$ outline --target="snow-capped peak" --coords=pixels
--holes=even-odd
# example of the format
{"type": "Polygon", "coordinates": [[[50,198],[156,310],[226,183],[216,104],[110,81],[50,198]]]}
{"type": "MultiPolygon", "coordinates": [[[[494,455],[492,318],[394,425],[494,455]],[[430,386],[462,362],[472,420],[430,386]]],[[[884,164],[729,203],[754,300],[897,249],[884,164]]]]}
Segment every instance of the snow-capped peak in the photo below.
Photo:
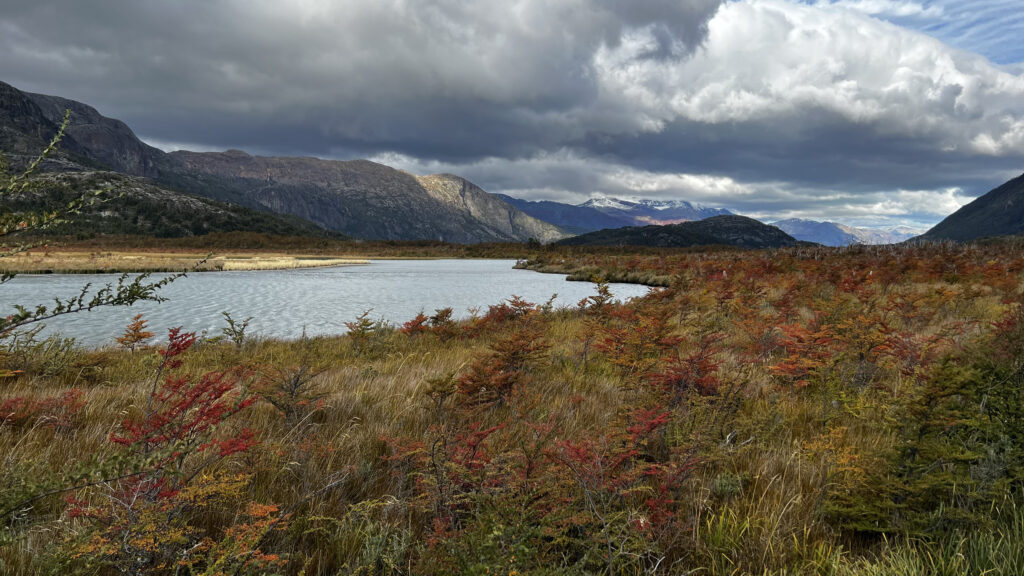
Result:
{"type": "Polygon", "coordinates": [[[594,194],[589,200],[580,205],[593,208],[600,208],[622,210],[630,210],[635,204],[630,202],[624,201],[617,198],[606,196],[602,194],[594,194]]]}

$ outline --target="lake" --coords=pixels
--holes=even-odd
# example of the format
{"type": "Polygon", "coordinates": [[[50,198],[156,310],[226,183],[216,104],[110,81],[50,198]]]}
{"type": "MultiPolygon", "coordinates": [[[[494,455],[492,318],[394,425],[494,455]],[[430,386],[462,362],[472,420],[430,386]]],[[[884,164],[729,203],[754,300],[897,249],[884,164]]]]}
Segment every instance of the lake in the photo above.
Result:
{"type": "MultiPolygon", "coordinates": [[[[159,292],[167,301],[161,303],[143,302],[130,307],[117,307],[77,313],[48,321],[42,335],[58,332],[90,347],[111,344],[135,314],[144,313],[150,330],[163,339],[169,327],[182,326],[185,330],[218,335],[226,323],[222,313],[227,310],[236,321],[252,317],[247,334],[278,338],[296,338],[302,335],[340,334],[346,331],[344,323],[371,309],[370,318],[400,325],[423,311],[429,315],[436,309],[452,307],[457,318],[467,318],[475,308],[484,314],[488,307],[515,295],[532,302],[543,303],[557,293],[556,306],[574,306],[581,300],[596,293],[594,283],[565,281],[565,276],[513,269],[514,260],[379,260],[367,265],[271,271],[198,272],[177,280],[159,292]]],[[[77,295],[85,284],[91,283],[94,288],[116,281],[119,275],[25,275],[0,285],[0,314],[12,313],[17,303],[31,308],[39,304],[52,304],[54,297],[68,298],[77,295]]],[[[646,286],[612,283],[611,292],[622,300],[647,294],[646,286]]]]}

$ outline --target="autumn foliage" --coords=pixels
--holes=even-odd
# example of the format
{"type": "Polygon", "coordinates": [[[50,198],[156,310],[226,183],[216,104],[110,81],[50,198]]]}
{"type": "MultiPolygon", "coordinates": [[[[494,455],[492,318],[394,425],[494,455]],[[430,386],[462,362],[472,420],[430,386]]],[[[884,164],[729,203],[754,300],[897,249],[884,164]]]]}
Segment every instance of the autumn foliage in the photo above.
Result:
{"type": "MultiPolygon", "coordinates": [[[[0,559],[10,573],[245,574],[1015,574],[1024,566],[1024,451],[1024,250],[1014,244],[955,246],[945,244],[749,252],[730,250],[642,252],[541,248],[522,266],[598,280],[594,295],[567,309],[511,297],[460,319],[452,308],[422,313],[393,327],[363,314],[348,324],[348,335],[287,342],[256,340],[241,348],[174,329],[162,346],[79,351],[54,363],[45,350],[6,349],[0,403],[0,505],[4,512],[0,559]],[[657,288],[634,302],[616,302],[606,280],[646,280],[657,288]]],[[[138,316],[125,336],[145,329],[138,316]]]]}

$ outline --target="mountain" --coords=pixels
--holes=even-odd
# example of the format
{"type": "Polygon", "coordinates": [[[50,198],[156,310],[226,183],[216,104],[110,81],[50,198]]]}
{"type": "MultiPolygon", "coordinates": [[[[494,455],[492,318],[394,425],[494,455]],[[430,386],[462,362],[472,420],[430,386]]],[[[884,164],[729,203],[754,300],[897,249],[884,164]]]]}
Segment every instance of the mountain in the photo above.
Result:
{"type": "Polygon", "coordinates": [[[669,224],[703,219],[714,216],[732,214],[728,210],[706,207],[683,201],[668,201],[648,200],[630,201],[599,195],[579,205],[575,205],[549,201],[530,201],[502,195],[502,199],[535,218],[554,224],[569,232],[582,233],[605,229],[654,224],[669,224]]]}
{"type": "Polygon", "coordinates": [[[306,158],[257,157],[238,151],[215,153],[176,152],[167,153],[141,142],[125,123],[105,117],[87,105],[63,98],[22,92],[0,82],[0,148],[11,155],[16,166],[38,153],[56,131],[67,107],[73,115],[58,155],[45,167],[52,171],[107,169],[130,176],[146,178],[162,189],[197,195],[262,211],[297,216],[340,234],[367,239],[398,240],[430,239],[464,243],[488,241],[525,241],[532,238],[546,243],[568,235],[558,227],[530,216],[460,177],[449,175],[417,176],[366,160],[335,161],[306,158]]]}
{"type": "Polygon", "coordinates": [[[569,232],[576,233],[581,233],[610,228],[618,228],[638,224],[633,218],[607,214],[593,207],[567,204],[551,201],[531,201],[498,194],[500,198],[527,214],[536,218],[555,225],[569,232]]]}
{"type": "Polygon", "coordinates": [[[965,242],[985,237],[1016,235],[1024,234],[1024,174],[1005,183],[957,210],[923,235],[921,240],[949,240],[965,242]]]}
{"type": "Polygon", "coordinates": [[[813,242],[828,246],[845,246],[860,243],[859,237],[843,229],[840,225],[830,222],[822,222],[795,218],[774,222],[772,224],[799,240],[813,242]]]}
{"type": "Polygon", "coordinates": [[[673,224],[688,221],[702,220],[711,217],[723,215],[732,215],[730,211],[719,208],[712,208],[679,200],[670,201],[648,200],[632,201],[599,195],[592,198],[579,206],[594,209],[614,217],[632,222],[634,226],[646,224],[673,224]]]}
{"type": "MultiPolygon", "coordinates": [[[[0,81],[0,150],[16,162],[23,156],[35,156],[47,145],[57,132],[59,123],[52,122],[28,95],[0,81]]],[[[85,150],[72,138],[67,138],[62,147],[55,156],[61,159],[69,154],[84,156],[85,150]]]]}
{"type": "Polygon", "coordinates": [[[0,148],[11,162],[13,170],[24,169],[56,135],[66,107],[71,109],[76,122],[69,126],[56,152],[44,162],[45,172],[37,178],[46,184],[1,198],[3,209],[17,212],[58,210],[84,193],[102,189],[109,190],[110,201],[83,209],[74,222],[57,225],[49,232],[69,234],[142,234],[166,237],[237,231],[262,232],[282,235],[325,236],[328,231],[301,219],[234,206],[160,187],[151,181],[119,172],[153,172],[156,162],[163,159],[163,152],[144,144],[121,122],[105,118],[88,106],[61,98],[28,94],[0,82],[0,148]]]}
{"type": "Polygon", "coordinates": [[[4,196],[0,202],[3,211],[20,212],[45,212],[59,210],[75,199],[91,191],[106,190],[110,201],[86,206],[69,222],[57,224],[47,233],[73,235],[117,234],[148,235],[158,237],[183,237],[218,232],[259,232],[278,235],[315,237],[332,235],[324,229],[300,218],[264,212],[160,188],[148,180],[108,171],[51,172],[40,175],[37,180],[41,185],[4,196]]]}
{"type": "Polygon", "coordinates": [[[301,217],[331,230],[362,239],[399,240],[425,239],[461,243],[492,241],[525,241],[532,238],[546,243],[567,236],[560,228],[531,217],[464,179],[450,175],[418,176],[367,160],[340,161],[303,158],[260,157],[234,150],[220,153],[174,152],[169,155],[175,171],[159,178],[181,188],[220,200],[301,217]]]}
{"type": "MultiPolygon", "coordinates": [[[[67,109],[71,111],[71,121],[66,130],[65,140],[70,139],[75,145],[71,150],[80,153],[101,166],[107,167],[117,172],[139,176],[156,176],[166,163],[164,152],[139,140],[131,129],[121,121],[104,117],[92,107],[69,99],[38,94],[26,94],[39,108],[44,117],[59,126],[67,109]]],[[[66,143],[62,142],[61,147],[67,147],[66,143]]]]}
{"type": "Polygon", "coordinates": [[[724,245],[748,248],[764,248],[794,246],[800,244],[796,239],[777,228],[743,216],[723,215],[695,221],[676,224],[633,227],[597,231],[559,241],[559,245],[574,246],[628,246],[679,247],[714,245],[724,245]]]}
{"type": "Polygon", "coordinates": [[[856,244],[865,244],[870,245],[899,243],[919,235],[922,231],[904,226],[883,229],[861,228],[848,226],[832,222],[824,222],[794,218],[771,223],[799,240],[817,243],[829,246],[846,246],[856,244]]]}
{"type": "Polygon", "coordinates": [[[874,228],[860,228],[838,225],[843,230],[856,237],[859,243],[869,245],[897,244],[918,236],[922,234],[924,230],[914,228],[906,226],[899,226],[888,228],[872,229],[874,228]]]}

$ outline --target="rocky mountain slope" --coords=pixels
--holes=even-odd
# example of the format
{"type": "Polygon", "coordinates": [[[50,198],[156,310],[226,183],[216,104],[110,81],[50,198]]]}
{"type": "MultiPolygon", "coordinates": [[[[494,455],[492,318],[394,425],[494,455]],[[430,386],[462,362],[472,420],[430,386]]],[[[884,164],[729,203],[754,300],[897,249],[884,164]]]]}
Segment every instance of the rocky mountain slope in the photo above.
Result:
{"type": "MultiPolygon", "coordinates": [[[[66,139],[74,143],[73,151],[100,165],[125,174],[150,177],[158,175],[161,167],[166,166],[165,153],[140,141],[129,127],[119,120],[107,118],[90,106],[66,98],[36,94],[26,94],[38,107],[46,119],[59,126],[67,109],[71,111],[71,122],[66,131],[66,139]]],[[[65,141],[61,147],[68,148],[65,141]]]]}
{"type": "Polygon", "coordinates": [[[1007,182],[959,209],[920,237],[924,240],[950,240],[963,242],[975,240],[980,238],[1024,234],[1024,175],[1007,182]]]}
{"type": "Polygon", "coordinates": [[[55,171],[103,167],[128,175],[148,178],[161,187],[265,211],[291,215],[308,220],[334,232],[365,239],[403,240],[426,239],[465,243],[488,241],[525,241],[532,238],[546,243],[568,235],[556,226],[531,217],[463,179],[448,175],[419,177],[367,160],[333,161],[310,158],[256,157],[236,150],[220,153],[164,152],[140,141],[125,123],[105,117],[87,105],[58,97],[25,93],[0,82],[0,149],[14,156],[28,157],[40,150],[57,129],[66,108],[72,110],[72,120],[61,146],[61,157],[49,167],[55,171]]]}
{"type": "Polygon", "coordinates": [[[727,215],[712,217],[704,220],[674,224],[624,228],[596,231],[560,241],[559,245],[576,246],[633,246],[678,247],[713,245],[722,245],[749,248],[764,248],[796,246],[798,241],[780,229],[743,216],[727,215]]]}
{"type": "Polygon", "coordinates": [[[200,235],[215,232],[257,232],[287,236],[330,236],[334,235],[311,223],[296,217],[269,213],[164,189],[145,179],[107,171],[46,172],[36,180],[38,186],[0,198],[0,211],[34,212],[59,210],[84,193],[101,190],[109,201],[87,206],[69,222],[56,225],[48,233],[65,235],[90,236],[97,234],[128,234],[161,237],[178,237],[200,235]]]}
{"type": "Polygon", "coordinates": [[[0,82],[0,149],[14,170],[22,169],[46,146],[57,132],[66,108],[71,108],[75,122],[68,127],[58,149],[44,164],[46,171],[39,179],[43,185],[0,200],[1,209],[14,212],[58,210],[85,192],[108,189],[109,201],[86,209],[71,223],[56,226],[49,232],[81,235],[102,234],[143,234],[157,236],[181,236],[234,231],[263,232],[284,235],[321,236],[329,234],[324,229],[301,219],[234,206],[164,188],[144,178],[129,176],[123,173],[154,173],[166,162],[164,153],[139,141],[127,126],[118,121],[105,118],[86,105],[60,98],[24,93],[0,82]]]}
{"type": "Polygon", "coordinates": [[[182,152],[168,154],[174,165],[173,172],[160,178],[176,186],[220,200],[300,217],[325,227],[357,238],[391,240],[424,239],[461,243],[488,241],[525,241],[531,238],[547,243],[567,236],[559,228],[528,216],[463,179],[448,175],[420,177],[366,160],[336,161],[307,158],[259,157],[236,151],[217,153],[182,152]]]}

